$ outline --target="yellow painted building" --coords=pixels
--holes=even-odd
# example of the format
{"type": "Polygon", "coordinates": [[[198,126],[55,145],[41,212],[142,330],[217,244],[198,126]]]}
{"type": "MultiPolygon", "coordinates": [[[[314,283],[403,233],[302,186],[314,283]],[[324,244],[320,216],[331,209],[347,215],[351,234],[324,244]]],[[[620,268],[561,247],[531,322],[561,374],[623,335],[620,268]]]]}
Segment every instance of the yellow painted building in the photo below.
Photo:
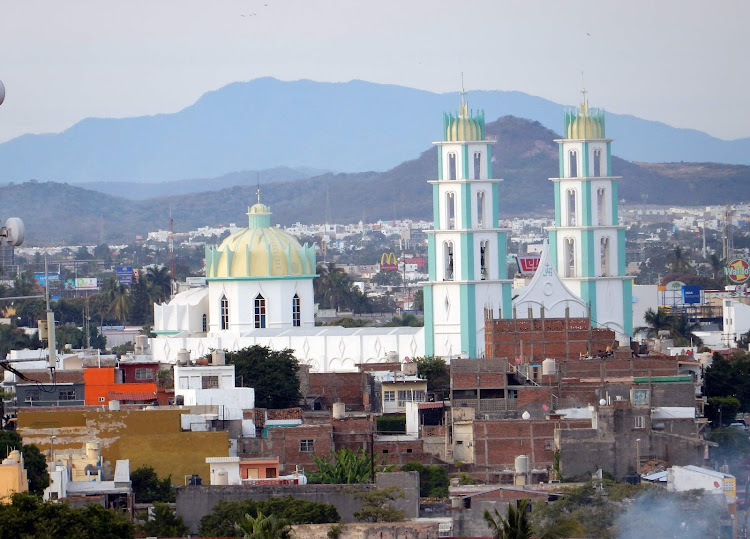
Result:
{"type": "Polygon", "coordinates": [[[116,460],[130,459],[130,468],[132,472],[144,465],[153,467],[161,479],[170,475],[174,484],[184,484],[184,477],[195,474],[207,479],[209,475],[209,466],[205,461],[206,455],[229,455],[228,431],[204,432],[181,431],[180,416],[188,411],[179,409],[103,411],[97,410],[64,410],[46,411],[23,410],[18,412],[18,431],[25,443],[37,445],[43,453],[50,450],[52,435],[56,436],[54,450],[56,456],[79,453],[87,442],[99,442],[101,446],[102,465],[106,475],[112,475],[116,460]]]}
{"type": "Polygon", "coordinates": [[[28,486],[27,473],[24,467],[23,455],[17,450],[12,450],[9,454],[0,464],[0,503],[9,503],[12,494],[28,491],[28,486]]]}

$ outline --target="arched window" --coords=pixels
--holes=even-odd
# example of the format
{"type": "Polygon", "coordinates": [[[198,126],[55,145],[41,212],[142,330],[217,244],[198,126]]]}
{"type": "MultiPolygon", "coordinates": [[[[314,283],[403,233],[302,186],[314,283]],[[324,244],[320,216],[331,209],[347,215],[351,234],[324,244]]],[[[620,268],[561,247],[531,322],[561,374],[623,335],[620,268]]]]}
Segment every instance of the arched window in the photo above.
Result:
{"type": "Polygon", "coordinates": [[[576,215],[577,211],[576,190],[574,189],[570,189],[566,191],[567,205],[567,226],[576,226],[577,220],[576,215]]]}
{"type": "Polygon", "coordinates": [[[480,279],[485,280],[489,279],[489,241],[485,240],[480,242],[480,279]]]}
{"type": "Polygon", "coordinates": [[[301,308],[300,299],[298,294],[294,294],[292,302],[292,321],[294,327],[301,327],[301,308]]]}
{"type": "Polygon", "coordinates": [[[446,203],[447,205],[446,209],[446,213],[448,225],[448,229],[455,229],[456,227],[455,219],[456,215],[456,210],[455,193],[450,192],[446,194],[446,203]]]}
{"type": "Polygon", "coordinates": [[[611,275],[610,270],[610,242],[608,237],[602,237],[600,243],[600,274],[603,278],[611,275]]]}
{"type": "Polygon", "coordinates": [[[204,313],[202,316],[202,332],[207,332],[207,315],[204,313]]]}
{"type": "Polygon", "coordinates": [[[266,328],[266,301],[264,297],[260,294],[255,297],[254,304],[255,321],[254,328],[266,328]]]}
{"type": "Polygon", "coordinates": [[[446,242],[443,244],[444,258],[444,281],[450,281],[454,279],[454,269],[453,246],[453,242],[446,242]]]}
{"type": "Polygon", "coordinates": [[[566,238],[564,244],[564,257],[565,255],[564,264],[564,276],[569,278],[576,276],[576,267],[575,260],[576,262],[575,251],[575,240],[572,238],[566,238]]]}
{"type": "Polygon", "coordinates": [[[225,330],[229,329],[229,305],[228,300],[225,295],[222,295],[220,302],[220,309],[221,329],[225,330]]]}
{"type": "Polygon", "coordinates": [[[456,153],[451,151],[448,155],[448,174],[449,172],[448,179],[451,180],[457,180],[457,166],[456,153]]]}
{"type": "Polygon", "coordinates": [[[477,228],[485,228],[485,192],[481,191],[477,193],[477,228]]]}
{"type": "Polygon", "coordinates": [[[482,152],[474,152],[474,172],[473,179],[480,179],[481,175],[481,166],[482,152]]]}
{"type": "Polygon", "coordinates": [[[577,153],[574,149],[569,152],[569,177],[574,178],[578,177],[578,172],[577,153]]]}
{"type": "Polygon", "coordinates": [[[605,202],[606,188],[597,188],[597,225],[606,225],[606,207],[605,202]]]}
{"type": "Polygon", "coordinates": [[[593,153],[593,159],[594,177],[601,177],[601,149],[596,148],[593,153]]]}

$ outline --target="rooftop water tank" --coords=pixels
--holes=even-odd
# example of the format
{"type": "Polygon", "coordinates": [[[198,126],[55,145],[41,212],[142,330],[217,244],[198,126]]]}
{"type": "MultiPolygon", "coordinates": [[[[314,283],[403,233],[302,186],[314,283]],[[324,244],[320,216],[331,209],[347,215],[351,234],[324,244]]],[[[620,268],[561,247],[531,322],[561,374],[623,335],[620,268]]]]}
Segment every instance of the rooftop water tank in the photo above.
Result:
{"type": "Polygon", "coordinates": [[[556,374],[557,372],[555,359],[547,358],[542,363],[542,375],[549,375],[556,374]]]}
{"type": "Polygon", "coordinates": [[[344,419],[346,416],[346,407],[345,403],[341,402],[334,402],[333,405],[333,419],[344,419]]]}

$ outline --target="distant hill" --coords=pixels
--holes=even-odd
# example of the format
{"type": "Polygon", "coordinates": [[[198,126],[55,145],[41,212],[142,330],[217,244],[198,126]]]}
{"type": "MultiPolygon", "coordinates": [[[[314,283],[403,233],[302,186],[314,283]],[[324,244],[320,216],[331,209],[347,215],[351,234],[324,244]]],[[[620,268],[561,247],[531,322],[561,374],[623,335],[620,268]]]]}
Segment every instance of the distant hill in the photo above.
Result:
{"type": "MultiPolygon", "coordinates": [[[[251,180],[239,185],[197,193],[183,194],[139,200],[131,200],[60,183],[27,182],[6,187],[0,200],[0,217],[20,216],[26,223],[28,245],[59,243],[77,244],[103,241],[113,244],[132,241],[135,235],[167,227],[171,207],[176,231],[187,231],[201,226],[233,223],[245,225],[247,207],[255,201],[257,186],[251,180]]],[[[426,182],[437,175],[437,149],[432,147],[419,155],[385,172],[331,173],[289,182],[269,182],[262,187],[262,201],[271,206],[274,224],[321,223],[326,219],[326,199],[332,222],[344,223],[402,218],[432,219],[431,186],[426,182]]],[[[551,214],[553,210],[552,182],[547,179],[558,171],[557,134],[536,122],[507,116],[487,124],[487,135],[497,140],[493,152],[494,176],[504,178],[501,188],[501,215],[506,217],[544,213],[551,214]]],[[[673,163],[651,164],[633,163],[613,156],[613,173],[623,177],[620,186],[621,201],[636,203],[688,205],[723,204],[750,199],[750,166],[673,163]]],[[[150,192],[151,186],[142,186],[144,192],[150,192]]],[[[162,192],[157,184],[151,192],[162,192]]],[[[213,180],[205,180],[208,187],[213,180]]]]}
{"type": "MultiPolygon", "coordinates": [[[[77,183],[88,182],[160,182],[221,176],[235,171],[304,166],[318,169],[350,172],[366,170],[385,171],[420,153],[428,142],[440,137],[442,112],[458,108],[458,93],[440,94],[396,86],[357,81],[345,83],[323,83],[306,80],[285,82],[268,77],[246,82],[237,82],[204,95],[194,104],[176,113],[121,119],[85,119],[60,134],[24,135],[0,145],[0,182],[49,181],[77,183]]],[[[626,159],[645,162],[690,161],[750,164],[750,138],[726,142],[695,130],[680,129],[626,115],[607,114],[607,135],[617,140],[618,154],[626,159]]],[[[485,109],[488,121],[509,114],[534,120],[553,130],[561,129],[563,105],[519,92],[478,91],[469,93],[470,106],[485,109]]],[[[606,106],[606,95],[592,99],[592,106],[606,106]]]]}

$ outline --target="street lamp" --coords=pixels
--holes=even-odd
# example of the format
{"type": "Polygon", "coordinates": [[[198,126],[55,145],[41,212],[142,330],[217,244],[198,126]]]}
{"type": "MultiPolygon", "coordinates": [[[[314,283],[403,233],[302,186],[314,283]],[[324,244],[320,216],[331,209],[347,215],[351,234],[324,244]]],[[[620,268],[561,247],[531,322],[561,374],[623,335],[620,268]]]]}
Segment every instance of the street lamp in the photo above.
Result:
{"type": "Polygon", "coordinates": [[[637,437],[636,442],[636,473],[640,474],[640,445],[641,439],[637,437]]]}
{"type": "Polygon", "coordinates": [[[56,439],[56,437],[54,434],[51,438],[50,458],[50,460],[54,465],[54,443],[56,439]]]}

